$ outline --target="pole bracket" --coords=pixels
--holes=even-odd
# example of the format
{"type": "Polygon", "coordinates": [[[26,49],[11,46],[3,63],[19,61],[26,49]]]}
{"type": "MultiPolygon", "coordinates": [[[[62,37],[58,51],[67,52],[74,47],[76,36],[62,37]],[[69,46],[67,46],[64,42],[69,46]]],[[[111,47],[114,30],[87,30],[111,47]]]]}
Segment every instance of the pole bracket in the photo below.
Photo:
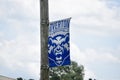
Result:
{"type": "Polygon", "coordinates": [[[42,19],[41,22],[42,25],[46,25],[45,24],[49,25],[49,20],[42,19]]]}
{"type": "Polygon", "coordinates": [[[48,65],[41,65],[41,70],[46,70],[47,69],[48,71],[49,67],[48,65]]]}

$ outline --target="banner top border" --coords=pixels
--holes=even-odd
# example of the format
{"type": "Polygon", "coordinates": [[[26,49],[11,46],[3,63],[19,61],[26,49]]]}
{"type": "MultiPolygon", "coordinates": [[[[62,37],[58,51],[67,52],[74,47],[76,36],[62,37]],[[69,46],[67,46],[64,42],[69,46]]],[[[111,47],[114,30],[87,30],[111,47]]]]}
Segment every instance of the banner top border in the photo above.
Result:
{"type": "Polygon", "coordinates": [[[54,23],[62,20],[71,19],[73,17],[69,17],[69,18],[62,19],[54,21],[52,21],[49,23],[54,23]]]}

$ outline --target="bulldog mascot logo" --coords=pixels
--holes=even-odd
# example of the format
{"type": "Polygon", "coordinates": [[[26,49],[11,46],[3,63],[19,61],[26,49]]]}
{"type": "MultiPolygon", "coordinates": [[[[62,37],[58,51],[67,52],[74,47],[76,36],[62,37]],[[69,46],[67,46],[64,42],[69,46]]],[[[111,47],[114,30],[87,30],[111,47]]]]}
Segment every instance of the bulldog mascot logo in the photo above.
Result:
{"type": "Polygon", "coordinates": [[[70,63],[70,57],[69,53],[70,53],[69,47],[70,49],[69,44],[69,21],[65,20],[65,21],[63,20],[61,21],[55,22],[53,25],[53,22],[49,28],[50,28],[49,30],[48,45],[48,52],[49,58],[48,56],[49,60],[49,66],[52,67],[56,66],[69,65],[70,63]]]}

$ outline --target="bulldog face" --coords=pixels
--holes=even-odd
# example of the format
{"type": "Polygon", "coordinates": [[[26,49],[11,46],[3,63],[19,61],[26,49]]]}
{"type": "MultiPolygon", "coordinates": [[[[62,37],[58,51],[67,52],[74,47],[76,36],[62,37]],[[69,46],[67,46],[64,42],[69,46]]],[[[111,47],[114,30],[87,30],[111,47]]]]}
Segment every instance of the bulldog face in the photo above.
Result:
{"type": "Polygon", "coordinates": [[[58,35],[52,38],[50,36],[48,43],[49,41],[48,50],[49,54],[50,54],[54,55],[55,59],[55,62],[60,65],[61,63],[62,65],[63,59],[64,57],[62,55],[69,51],[69,39],[68,35],[58,35]]]}

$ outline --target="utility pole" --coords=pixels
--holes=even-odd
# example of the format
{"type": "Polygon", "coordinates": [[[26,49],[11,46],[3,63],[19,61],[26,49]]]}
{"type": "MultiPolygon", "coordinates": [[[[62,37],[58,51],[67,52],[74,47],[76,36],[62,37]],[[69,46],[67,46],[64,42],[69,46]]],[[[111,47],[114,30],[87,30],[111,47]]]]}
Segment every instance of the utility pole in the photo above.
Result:
{"type": "Polygon", "coordinates": [[[49,13],[48,8],[48,0],[40,0],[40,27],[41,41],[41,61],[40,76],[40,80],[49,80],[49,74],[48,59],[48,34],[49,20],[49,15],[48,11],[49,13]]]}

